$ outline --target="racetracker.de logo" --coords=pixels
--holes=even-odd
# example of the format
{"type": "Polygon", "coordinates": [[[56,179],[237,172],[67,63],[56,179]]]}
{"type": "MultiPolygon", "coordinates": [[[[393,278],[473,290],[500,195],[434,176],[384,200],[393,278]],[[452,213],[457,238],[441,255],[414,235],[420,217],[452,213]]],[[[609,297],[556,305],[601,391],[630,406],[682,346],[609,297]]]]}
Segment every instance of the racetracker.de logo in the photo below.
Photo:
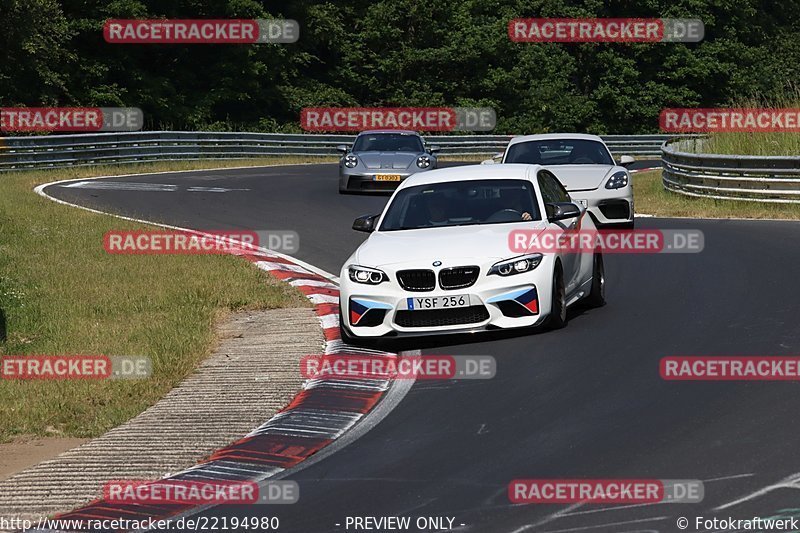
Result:
{"type": "Polygon", "coordinates": [[[128,19],[108,19],[104,25],[103,32],[106,42],[114,44],[246,44],[269,43],[295,43],[299,38],[299,24],[296,20],[266,19],[257,20],[235,19],[161,19],[142,20],[128,19]]]}
{"type": "Polygon", "coordinates": [[[149,357],[143,356],[72,355],[68,356],[55,355],[51,356],[16,356],[10,355],[0,357],[0,379],[11,380],[89,380],[112,379],[141,379],[152,375],[152,362],[149,357]]]}
{"type": "Polygon", "coordinates": [[[659,368],[661,377],[665,380],[688,381],[800,381],[800,357],[756,356],[699,356],[695,357],[675,356],[661,358],[659,368]]]}
{"type": "Polygon", "coordinates": [[[103,497],[111,503],[126,504],[165,504],[163,503],[202,505],[209,504],[252,504],[259,501],[259,486],[254,482],[239,482],[217,481],[212,482],[167,480],[155,481],[126,480],[124,481],[110,481],[103,487],[103,497]]]}
{"type": "Polygon", "coordinates": [[[659,119],[661,131],[678,133],[707,132],[800,132],[800,109],[796,108],[670,108],[662,110],[659,119]]]}
{"type": "Polygon", "coordinates": [[[301,111],[300,124],[305,131],[328,132],[358,132],[375,129],[398,129],[420,131],[492,131],[496,123],[496,112],[490,108],[411,107],[340,108],[327,107],[329,108],[305,108],[301,111]]]}
{"type": "Polygon", "coordinates": [[[211,231],[203,233],[194,233],[183,231],[109,231],[104,236],[104,250],[110,254],[135,255],[187,255],[224,254],[256,250],[259,245],[259,236],[257,231],[211,231]]]}
{"type": "Polygon", "coordinates": [[[508,496],[511,503],[534,504],[558,504],[577,503],[600,504],[637,504],[660,503],[698,503],[703,501],[705,492],[702,481],[694,479],[666,479],[662,480],[646,479],[515,479],[508,486],[508,496]]]}
{"type": "Polygon", "coordinates": [[[391,380],[414,379],[439,380],[450,379],[492,379],[496,373],[496,360],[491,356],[450,356],[446,355],[408,356],[391,355],[375,356],[355,354],[308,355],[300,360],[301,374],[305,379],[374,379],[391,380]]]}
{"type": "Polygon", "coordinates": [[[143,126],[143,112],[137,108],[81,108],[59,107],[36,107],[34,108],[0,108],[0,131],[7,132],[87,132],[110,131],[139,131],[143,126]]]}
{"type": "Polygon", "coordinates": [[[514,42],[554,43],[627,42],[631,43],[644,42],[700,42],[704,35],[704,26],[701,20],[693,19],[634,18],[521,18],[511,20],[508,25],[508,36],[514,42]]]}
{"type": "Polygon", "coordinates": [[[592,253],[596,251],[611,254],[697,253],[704,249],[704,233],[700,230],[573,230],[568,231],[542,230],[521,230],[510,230],[508,237],[508,247],[514,253],[592,253]]]}

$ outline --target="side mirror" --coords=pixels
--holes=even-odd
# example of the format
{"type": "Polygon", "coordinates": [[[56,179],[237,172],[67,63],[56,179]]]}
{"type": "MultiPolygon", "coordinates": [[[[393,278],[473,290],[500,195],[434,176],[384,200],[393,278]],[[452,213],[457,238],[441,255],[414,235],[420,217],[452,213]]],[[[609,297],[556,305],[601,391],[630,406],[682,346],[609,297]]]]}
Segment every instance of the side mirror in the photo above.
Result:
{"type": "Polygon", "coordinates": [[[505,154],[501,152],[496,154],[490,159],[485,160],[480,163],[482,164],[499,164],[502,162],[504,155],[505,154]]]}
{"type": "Polygon", "coordinates": [[[432,145],[428,147],[427,150],[430,154],[434,154],[435,153],[440,152],[441,148],[439,146],[435,145],[432,145]]]}
{"type": "Polygon", "coordinates": [[[548,221],[553,222],[573,218],[578,218],[581,214],[581,210],[579,206],[570,202],[563,202],[559,203],[549,203],[545,204],[548,221]]]}
{"type": "Polygon", "coordinates": [[[349,149],[347,145],[339,145],[335,147],[337,151],[342,153],[345,154],[349,151],[349,149]]]}
{"type": "Polygon", "coordinates": [[[620,166],[625,167],[626,167],[632,163],[635,162],[635,158],[631,156],[627,155],[623,155],[622,157],[621,155],[619,162],[620,166]]]}
{"type": "Polygon", "coordinates": [[[374,215],[366,215],[359,217],[355,219],[352,228],[353,230],[365,232],[370,233],[376,230],[375,225],[380,215],[376,214],[374,215]]]}

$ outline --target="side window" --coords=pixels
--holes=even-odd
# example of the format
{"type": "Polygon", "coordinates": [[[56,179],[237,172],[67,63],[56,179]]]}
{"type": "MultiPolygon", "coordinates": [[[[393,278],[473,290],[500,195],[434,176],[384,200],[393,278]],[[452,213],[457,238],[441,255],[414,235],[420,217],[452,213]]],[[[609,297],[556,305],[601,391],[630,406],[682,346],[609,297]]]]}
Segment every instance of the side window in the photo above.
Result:
{"type": "Polygon", "coordinates": [[[571,199],[568,193],[561,183],[553,174],[545,170],[539,172],[538,177],[540,188],[541,188],[545,203],[571,202],[571,199]]]}
{"type": "Polygon", "coordinates": [[[553,181],[550,174],[546,171],[542,170],[537,175],[539,186],[541,190],[544,202],[545,203],[554,203],[558,202],[558,194],[555,189],[553,181]]]}
{"type": "Polygon", "coordinates": [[[552,174],[550,175],[556,189],[558,198],[559,198],[558,202],[570,202],[572,201],[568,193],[562,183],[556,178],[552,174]]]}

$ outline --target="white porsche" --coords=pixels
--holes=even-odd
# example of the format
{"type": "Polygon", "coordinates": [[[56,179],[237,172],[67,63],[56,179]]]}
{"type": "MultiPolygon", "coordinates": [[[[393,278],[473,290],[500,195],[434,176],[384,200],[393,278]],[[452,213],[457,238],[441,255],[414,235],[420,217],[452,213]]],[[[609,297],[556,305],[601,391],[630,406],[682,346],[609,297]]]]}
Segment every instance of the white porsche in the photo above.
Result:
{"type": "MultiPolygon", "coordinates": [[[[598,227],[629,229],[634,227],[634,204],[631,178],[626,166],[635,160],[629,156],[622,156],[617,164],[608,148],[600,137],[593,135],[571,134],[544,134],[513,137],[502,156],[501,163],[541,164],[555,172],[574,200],[586,207],[598,227]]],[[[492,159],[483,163],[494,163],[492,159]]]]}
{"type": "Polygon", "coordinates": [[[552,172],[538,165],[509,164],[490,167],[476,165],[440,169],[414,175],[402,182],[381,214],[358,217],[352,228],[371,234],[343,265],[340,280],[340,325],[344,342],[370,337],[451,333],[544,325],[555,330],[567,324],[567,307],[583,299],[592,306],[604,305],[604,265],[600,250],[565,253],[561,250],[514,249],[508,236],[518,229],[534,236],[544,232],[560,235],[581,228],[592,231],[596,228],[584,209],[572,202],[570,196],[552,172]]]}

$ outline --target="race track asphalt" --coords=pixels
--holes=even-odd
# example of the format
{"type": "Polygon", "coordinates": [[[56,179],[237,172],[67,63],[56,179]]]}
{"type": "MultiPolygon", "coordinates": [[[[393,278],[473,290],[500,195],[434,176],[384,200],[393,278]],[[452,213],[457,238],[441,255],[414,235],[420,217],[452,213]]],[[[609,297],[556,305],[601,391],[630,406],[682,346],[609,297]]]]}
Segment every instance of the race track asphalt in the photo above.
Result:
{"type": "MultiPolygon", "coordinates": [[[[402,402],[377,426],[349,446],[292,476],[301,486],[301,502],[288,506],[214,507],[205,516],[279,516],[283,532],[356,531],[344,527],[348,516],[452,517],[458,531],[493,532],[644,532],[677,532],[677,517],[690,518],[689,531],[696,531],[694,517],[800,515],[800,457],[794,458],[800,438],[800,382],[665,382],[659,376],[658,360],[667,355],[799,355],[800,347],[799,222],[727,221],[639,218],[636,228],[701,229],[705,236],[705,250],[698,254],[607,255],[607,306],[593,310],[573,310],[568,328],[554,332],[497,333],[394,342],[392,348],[423,349],[424,354],[491,355],[497,359],[497,376],[492,380],[417,381],[402,402]],[[506,494],[509,481],[518,478],[612,478],[701,479],[706,485],[702,504],[617,505],[511,505],[506,494]],[[718,509],[744,497],[748,500],[718,509]]],[[[114,213],[196,229],[294,230],[300,234],[299,258],[337,275],[343,262],[365,237],[350,229],[354,217],[381,211],[387,196],[337,195],[335,165],[299,165],[295,166],[132,176],[104,181],[177,185],[177,191],[165,192],[49,187],[45,191],[56,198],[114,213]],[[248,189],[221,193],[187,191],[197,186],[248,189]]]]}

